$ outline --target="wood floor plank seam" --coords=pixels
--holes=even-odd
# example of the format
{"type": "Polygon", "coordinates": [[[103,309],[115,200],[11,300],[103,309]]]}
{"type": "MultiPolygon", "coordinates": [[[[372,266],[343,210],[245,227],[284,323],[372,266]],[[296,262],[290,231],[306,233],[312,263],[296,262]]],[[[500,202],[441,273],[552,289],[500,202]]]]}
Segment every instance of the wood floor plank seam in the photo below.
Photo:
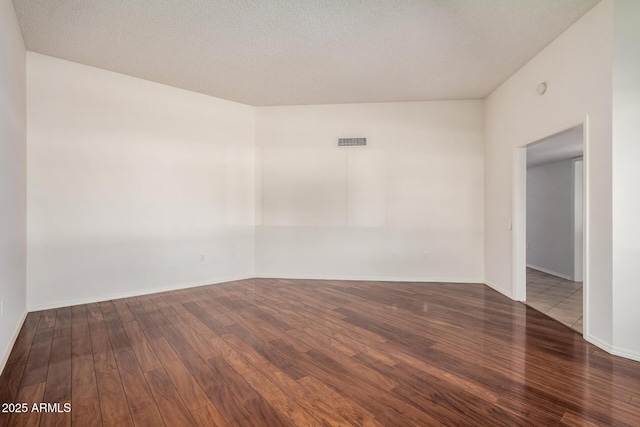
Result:
{"type": "MultiPolygon", "coordinates": [[[[151,387],[146,376],[144,375],[144,371],[145,372],[137,354],[133,349],[133,343],[131,349],[138,367],[142,373],[141,379],[145,382],[146,387],[149,391],[154,401],[156,407],[161,417],[162,417],[162,411],[160,411],[160,407],[156,398],[151,389],[151,387]]],[[[127,335],[128,336],[126,329],[125,330],[123,319],[121,318],[121,314],[114,305],[115,312],[120,321],[123,325],[122,327],[127,335]]],[[[132,318],[127,319],[127,323],[134,323],[135,316],[130,311],[132,318]]],[[[131,416],[135,424],[135,419],[132,412],[131,416]]],[[[118,371],[120,376],[122,382],[122,377],[119,369],[118,371]]],[[[122,307],[121,312],[127,312],[122,307]]],[[[132,409],[130,404],[129,408],[131,413],[132,409]]],[[[132,341],[129,339],[130,343],[132,341]]],[[[165,418],[160,418],[163,420],[165,418]]],[[[153,349],[150,350],[153,352],[153,349]]]]}
{"type": "MultiPolygon", "coordinates": [[[[97,373],[98,394],[102,407],[103,401],[111,400],[105,390],[107,385],[108,380],[103,377],[110,375],[117,374],[117,378],[116,383],[121,386],[122,390],[119,404],[113,405],[119,408],[123,406],[125,407],[125,411],[128,416],[123,420],[117,416],[117,409],[112,409],[109,411],[102,410],[101,415],[103,426],[133,426],[133,419],[130,408],[128,404],[122,383],[122,379],[119,370],[117,366],[111,370],[97,373]],[[106,417],[110,417],[116,415],[116,421],[112,422],[106,417]]],[[[104,403],[105,407],[108,403],[104,403]]]]}
{"type": "MultiPolygon", "coordinates": [[[[124,385],[120,369],[115,359],[115,354],[118,349],[114,346],[112,338],[108,328],[107,329],[105,317],[107,318],[108,319],[113,317],[114,315],[117,316],[119,321],[120,321],[119,315],[118,315],[114,305],[113,306],[113,301],[109,300],[98,304],[103,317],[101,322],[104,324],[104,328],[107,334],[107,338],[109,342],[111,353],[113,356],[114,365],[113,369],[118,373],[118,379],[120,384],[123,385],[123,393],[124,391],[124,385]],[[108,307],[109,305],[114,309],[108,311],[109,315],[105,316],[104,307],[108,307]]],[[[129,414],[129,418],[133,421],[133,413],[126,396],[126,393],[124,393],[127,411],[129,414]]],[[[100,390],[98,387],[98,392],[100,396],[100,390]]],[[[102,417],[103,425],[104,423],[104,417],[102,417]]],[[[95,359],[95,353],[94,356],[95,359]]]]}
{"type": "MultiPolygon", "coordinates": [[[[122,377],[118,366],[115,362],[115,354],[113,346],[110,340],[109,341],[109,342],[111,346],[111,352],[114,356],[114,365],[115,365],[113,369],[117,372],[120,385],[123,385],[122,377]]],[[[129,417],[132,423],[133,423],[133,415],[130,407],[127,401],[127,412],[129,413],[129,417]]],[[[125,397],[125,403],[126,401],[126,393],[124,393],[124,389],[123,388],[124,399],[125,397]]],[[[100,393],[100,389],[98,389],[99,394],[100,393]]],[[[104,423],[104,416],[103,418],[103,425],[104,423]]]]}
{"type": "Polygon", "coordinates": [[[481,284],[432,283],[283,279],[251,279],[28,313],[0,380],[0,398],[73,403],[69,415],[53,413],[0,414],[0,426],[28,425],[103,426],[163,425],[286,426],[353,426],[518,425],[640,425],[640,364],[610,355],[544,315],[481,284]]]}

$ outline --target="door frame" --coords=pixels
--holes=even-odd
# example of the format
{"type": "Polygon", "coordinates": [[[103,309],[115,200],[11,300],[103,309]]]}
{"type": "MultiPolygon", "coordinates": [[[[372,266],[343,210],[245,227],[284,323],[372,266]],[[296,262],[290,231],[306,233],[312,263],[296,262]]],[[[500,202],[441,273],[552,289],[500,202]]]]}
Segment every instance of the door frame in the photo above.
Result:
{"type": "Polygon", "coordinates": [[[589,264],[588,266],[590,240],[589,231],[589,194],[590,190],[589,179],[590,174],[589,155],[590,148],[589,143],[589,117],[586,115],[579,120],[567,123],[540,136],[529,140],[525,144],[514,147],[513,157],[513,217],[511,225],[512,231],[512,269],[513,299],[522,302],[526,302],[526,179],[527,173],[526,156],[527,146],[572,128],[582,126],[583,132],[583,256],[583,336],[587,336],[589,321],[589,264]]]}

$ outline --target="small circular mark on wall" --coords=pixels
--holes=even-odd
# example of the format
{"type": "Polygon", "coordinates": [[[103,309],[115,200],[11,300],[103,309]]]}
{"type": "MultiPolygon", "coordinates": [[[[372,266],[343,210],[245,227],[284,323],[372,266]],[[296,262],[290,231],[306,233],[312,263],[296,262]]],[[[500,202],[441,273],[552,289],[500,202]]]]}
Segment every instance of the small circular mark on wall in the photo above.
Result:
{"type": "Polygon", "coordinates": [[[543,83],[539,83],[536,88],[536,91],[538,95],[542,95],[546,93],[547,89],[547,83],[545,82],[541,82],[543,83]]]}

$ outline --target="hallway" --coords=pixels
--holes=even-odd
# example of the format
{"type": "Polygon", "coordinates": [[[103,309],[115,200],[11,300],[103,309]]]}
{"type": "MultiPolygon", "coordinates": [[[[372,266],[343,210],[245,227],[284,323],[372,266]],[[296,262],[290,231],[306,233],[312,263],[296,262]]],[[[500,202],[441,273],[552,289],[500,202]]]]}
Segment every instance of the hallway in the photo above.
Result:
{"type": "Polygon", "coordinates": [[[526,304],[550,317],[582,334],[583,332],[583,284],[580,282],[575,282],[532,269],[527,267],[527,297],[526,304]]]}

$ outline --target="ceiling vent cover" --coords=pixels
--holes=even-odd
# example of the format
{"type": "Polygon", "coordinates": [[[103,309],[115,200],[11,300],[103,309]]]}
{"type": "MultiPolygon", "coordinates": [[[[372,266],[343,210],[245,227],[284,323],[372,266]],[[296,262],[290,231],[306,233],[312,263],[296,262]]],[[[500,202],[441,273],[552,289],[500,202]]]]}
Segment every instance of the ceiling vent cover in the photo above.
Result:
{"type": "Polygon", "coordinates": [[[338,146],[366,146],[366,138],[339,138],[338,141],[338,146]]]}

